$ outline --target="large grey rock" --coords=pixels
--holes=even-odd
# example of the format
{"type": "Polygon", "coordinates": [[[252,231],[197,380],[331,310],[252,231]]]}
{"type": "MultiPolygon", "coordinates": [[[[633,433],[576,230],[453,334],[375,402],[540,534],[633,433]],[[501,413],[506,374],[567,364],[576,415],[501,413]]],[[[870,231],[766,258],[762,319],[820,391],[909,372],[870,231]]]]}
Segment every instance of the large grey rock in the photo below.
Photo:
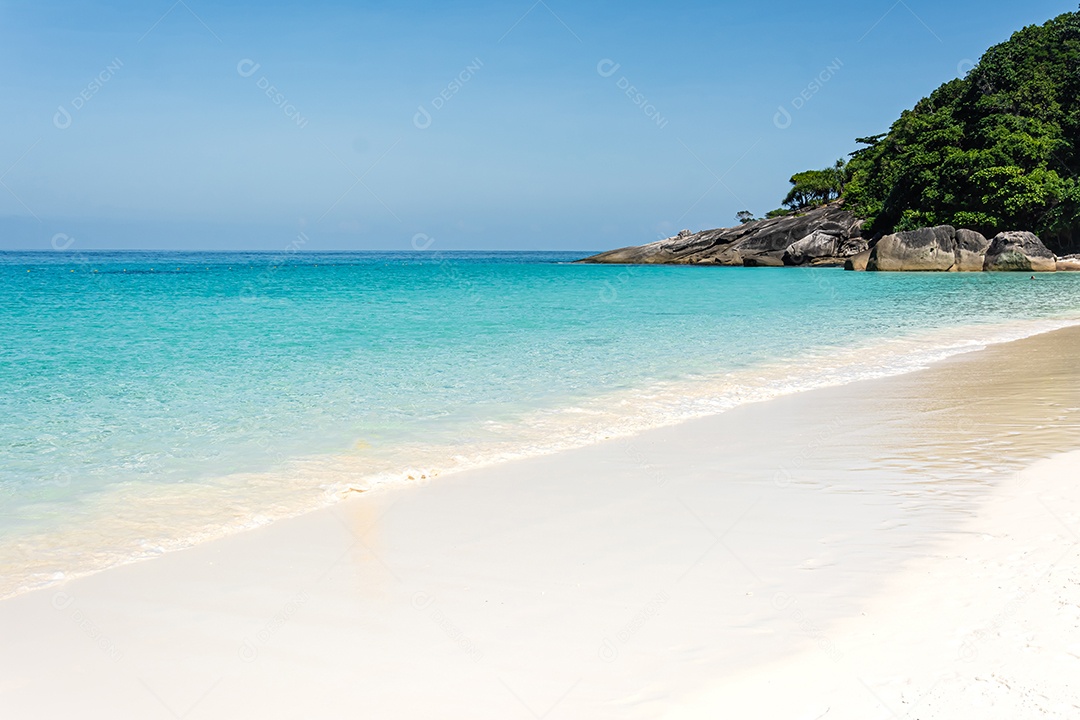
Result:
{"type": "Polygon", "coordinates": [[[955,244],[956,230],[951,226],[944,225],[935,227],[902,232],[882,237],[871,251],[867,264],[867,270],[874,271],[948,271],[955,265],[955,244]]]}
{"type": "Polygon", "coordinates": [[[977,272],[982,271],[985,257],[989,244],[989,240],[979,233],[975,231],[964,229],[957,229],[955,239],[955,263],[952,270],[966,272],[977,272]]]}
{"type": "Polygon", "coordinates": [[[820,228],[814,232],[789,246],[784,252],[783,261],[785,265],[844,265],[845,259],[865,251],[868,247],[867,242],[860,237],[847,237],[841,234],[832,234],[825,228],[820,228]]]}
{"type": "Polygon", "coordinates": [[[743,257],[743,263],[744,267],[783,267],[785,264],[781,258],[774,254],[760,254],[750,255],[743,257]]]}
{"type": "Polygon", "coordinates": [[[833,203],[801,213],[752,222],[733,227],[677,236],[640,246],[627,247],[598,254],[580,261],[584,263],[669,264],[702,264],[768,266],[780,264],[789,246],[817,232],[836,237],[842,243],[861,237],[861,222],[852,214],[842,209],[840,203],[833,203]]]}
{"type": "Polygon", "coordinates": [[[836,257],[840,240],[837,235],[826,233],[819,229],[787,247],[783,256],[783,262],[787,265],[802,265],[819,258],[836,257]]]}
{"type": "Polygon", "coordinates": [[[869,251],[869,244],[863,237],[852,237],[845,240],[843,238],[838,242],[837,257],[842,259],[846,259],[869,251]]]}
{"type": "Polygon", "coordinates": [[[1056,256],[1048,249],[1037,236],[1030,232],[1022,231],[1001,232],[991,241],[986,253],[983,270],[991,271],[1054,272],[1057,266],[1056,256]]]}
{"type": "Polygon", "coordinates": [[[845,270],[852,271],[863,271],[867,270],[868,261],[872,251],[868,249],[862,252],[847,258],[844,267],[845,270]]]}
{"type": "Polygon", "coordinates": [[[867,259],[866,270],[895,271],[981,271],[989,241],[978,232],[945,225],[898,233],[882,237],[872,250],[867,259]]]}

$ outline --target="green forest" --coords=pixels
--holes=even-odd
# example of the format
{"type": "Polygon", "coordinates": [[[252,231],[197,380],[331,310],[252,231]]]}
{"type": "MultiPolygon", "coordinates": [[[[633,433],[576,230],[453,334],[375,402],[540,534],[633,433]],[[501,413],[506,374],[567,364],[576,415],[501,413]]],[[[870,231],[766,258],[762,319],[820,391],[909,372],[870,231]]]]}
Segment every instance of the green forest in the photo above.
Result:
{"type": "Polygon", "coordinates": [[[1011,39],[988,50],[966,77],[947,82],[898,118],[886,133],[856,140],[864,147],[851,154],[850,160],[824,170],[799,173],[791,178],[792,189],[784,203],[788,211],[773,211],[772,215],[801,209],[842,197],[846,208],[867,221],[866,232],[876,237],[891,232],[945,224],[977,230],[989,236],[1004,230],[1032,230],[1057,252],[1075,249],[1080,241],[1080,41],[1080,12],[1064,14],[1040,26],[1029,26],[1015,33],[1011,39]]]}

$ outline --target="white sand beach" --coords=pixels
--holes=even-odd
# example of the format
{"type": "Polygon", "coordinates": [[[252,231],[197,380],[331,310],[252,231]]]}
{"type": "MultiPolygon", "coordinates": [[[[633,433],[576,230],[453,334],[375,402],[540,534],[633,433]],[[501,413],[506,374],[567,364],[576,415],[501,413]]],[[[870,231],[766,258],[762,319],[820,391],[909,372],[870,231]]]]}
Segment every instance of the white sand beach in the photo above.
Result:
{"type": "Polygon", "coordinates": [[[915,373],[793,395],[608,443],[357,495],[336,507],[0,601],[0,717],[7,718],[583,718],[1074,718],[1080,716],[1080,392],[1080,329],[1066,329],[960,356],[915,373]]]}

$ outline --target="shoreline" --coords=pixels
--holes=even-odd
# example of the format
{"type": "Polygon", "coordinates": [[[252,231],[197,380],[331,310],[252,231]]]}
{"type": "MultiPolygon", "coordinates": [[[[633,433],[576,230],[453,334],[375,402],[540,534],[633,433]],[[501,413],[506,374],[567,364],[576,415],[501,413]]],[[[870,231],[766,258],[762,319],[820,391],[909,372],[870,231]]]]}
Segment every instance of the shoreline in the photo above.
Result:
{"type": "MultiPolygon", "coordinates": [[[[108,493],[99,499],[97,515],[109,523],[118,507],[125,507],[126,519],[117,529],[134,528],[141,518],[155,516],[157,527],[173,527],[186,516],[158,512],[163,504],[182,514],[184,508],[236,508],[223,518],[194,516],[186,536],[164,535],[137,540],[136,528],[106,540],[101,536],[102,522],[86,526],[93,535],[65,537],[62,546],[84,548],[102,544],[114,553],[128,541],[127,555],[84,559],[82,569],[39,566],[35,578],[12,569],[8,578],[25,577],[20,587],[0,587],[0,601],[114,568],[150,560],[327,508],[355,495],[431,481],[517,461],[548,456],[718,415],[752,403],[767,402],[791,395],[904,375],[971,352],[1080,325],[1080,317],[1065,316],[921,331],[906,337],[885,339],[836,350],[827,360],[824,348],[803,356],[775,361],[739,371],[606,393],[567,407],[543,409],[519,421],[536,436],[531,440],[509,437],[498,444],[461,450],[449,465],[440,445],[410,447],[410,465],[374,457],[384,468],[374,473],[363,456],[298,457],[276,472],[237,473],[208,484],[124,488],[121,502],[108,493]]],[[[21,554],[45,557],[43,535],[23,538],[21,554]]],[[[65,527],[51,529],[49,537],[73,532],[65,527]]]]}
{"type": "MultiPolygon", "coordinates": [[[[7,641],[0,657],[0,707],[18,718],[95,707],[103,717],[198,709],[204,717],[327,715],[362,708],[400,716],[440,709],[447,717],[507,717],[527,712],[568,717],[645,717],[718,699],[709,689],[733,677],[745,688],[780,676],[778,662],[798,669],[819,628],[831,638],[889,594],[921,591],[907,569],[957,535],[994,502],[995,489],[1037,460],[1080,446],[1074,362],[1080,331],[1072,327],[962,355],[906,375],[799,393],[606,443],[447,476],[441,482],[370,493],[290,520],[0,601],[0,629],[7,641]],[[47,692],[59,680],[66,686],[63,698],[47,692]]],[[[1004,562],[1011,549],[995,547],[987,562],[1004,562]]]]}

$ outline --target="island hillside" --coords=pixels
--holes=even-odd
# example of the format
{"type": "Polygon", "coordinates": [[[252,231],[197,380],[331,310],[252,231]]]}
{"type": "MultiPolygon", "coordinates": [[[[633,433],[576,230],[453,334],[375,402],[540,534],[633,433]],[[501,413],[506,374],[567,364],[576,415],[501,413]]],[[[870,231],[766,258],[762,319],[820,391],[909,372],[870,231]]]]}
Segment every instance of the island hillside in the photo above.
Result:
{"type": "Polygon", "coordinates": [[[582,262],[745,265],[750,266],[845,264],[851,269],[906,270],[1031,270],[1072,269],[1077,260],[1054,258],[1078,250],[1080,239],[1080,11],[1017,31],[1010,40],[990,48],[964,78],[948,81],[899,117],[886,133],[855,140],[862,147],[830,168],[796,173],[782,207],[758,221],[748,210],[738,213],[739,226],[680,235],[643,246],[618,249],[587,258],[582,262]]]}

